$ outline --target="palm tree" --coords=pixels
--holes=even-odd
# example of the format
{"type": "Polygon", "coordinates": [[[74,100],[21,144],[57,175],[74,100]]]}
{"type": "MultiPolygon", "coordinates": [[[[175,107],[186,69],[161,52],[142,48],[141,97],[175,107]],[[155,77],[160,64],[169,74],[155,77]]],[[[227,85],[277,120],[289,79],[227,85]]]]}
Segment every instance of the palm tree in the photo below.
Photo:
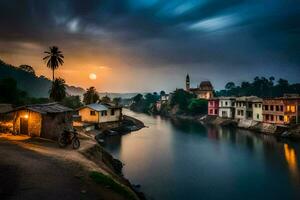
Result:
{"type": "Polygon", "coordinates": [[[83,101],[86,105],[90,104],[95,103],[98,101],[99,101],[99,96],[95,88],[93,87],[91,87],[87,89],[83,96],[85,97],[83,97],[83,101]]]}
{"type": "Polygon", "coordinates": [[[53,82],[52,86],[49,92],[50,96],[50,97],[53,101],[57,101],[59,102],[63,100],[66,96],[66,90],[65,83],[64,79],[60,78],[56,78],[53,82]]]}
{"type": "Polygon", "coordinates": [[[48,56],[46,56],[42,59],[46,62],[47,62],[47,67],[51,69],[52,69],[53,75],[52,80],[54,83],[54,73],[55,69],[56,69],[61,65],[63,65],[64,61],[63,62],[64,57],[62,53],[57,46],[51,46],[53,47],[49,47],[49,51],[45,51],[44,53],[48,56]]]}

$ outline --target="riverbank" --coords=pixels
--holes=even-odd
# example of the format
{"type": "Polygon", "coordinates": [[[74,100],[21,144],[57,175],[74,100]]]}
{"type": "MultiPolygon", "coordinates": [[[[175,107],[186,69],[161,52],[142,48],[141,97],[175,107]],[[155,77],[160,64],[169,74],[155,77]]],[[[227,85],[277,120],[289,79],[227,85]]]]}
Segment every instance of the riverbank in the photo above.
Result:
{"type": "Polygon", "coordinates": [[[161,115],[161,116],[173,119],[187,120],[197,122],[197,123],[213,125],[220,126],[232,126],[238,128],[254,131],[263,134],[273,135],[273,136],[285,138],[290,138],[300,140],[300,125],[286,126],[278,126],[274,124],[260,122],[252,120],[239,120],[235,119],[221,118],[217,116],[201,115],[197,115],[191,116],[193,115],[179,114],[174,114],[169,112],[166,114],[161,115]]]}

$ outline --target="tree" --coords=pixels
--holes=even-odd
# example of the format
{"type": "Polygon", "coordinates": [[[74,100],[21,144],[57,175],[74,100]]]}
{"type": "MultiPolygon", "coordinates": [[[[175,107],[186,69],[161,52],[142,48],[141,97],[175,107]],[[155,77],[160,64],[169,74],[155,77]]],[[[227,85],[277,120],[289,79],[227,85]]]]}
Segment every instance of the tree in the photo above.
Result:
{"type": "Polygon", "coordinates": [[[76,95],[77,96],[68,96],[63,99],[62,104],[73,109],[76,109],[82,106],[83,104],[81,103],[80,96],[76,95]]]}
{"type": "Polygon", "coordinates": [[[208,104],[207,100],[194,98],[192,100],[191,98],[190,104],[189,102],[188,109],[189,113],[194,114],[207,114],[207,108],[208,104]]]}
{"type": "Polygon", "coordinates": [[[117,97],[113,98],[112,102],[116,105],[119,105],[121,103],[122,99],[121,97],[117,97]]]}
{"type": "Polygon", "coordinates": [[[101,99],[101,102],[104,103],[110,103],[111,101],[111,99],[106,95],[107,96],[103,96],[101,99]]]}
{"type": "Polygon", "coordinates": [[[47,51],[43,52],[47,55],[42,59],[46,62],[47,62],[47,67],[51,69],[52,71],[52,80],[54,83],[54,71],[61,65],[63,65],[64,61],[63,62],[64,57],[62,53],[57,46],[51,46],[53,47],[49,47],[49,51],[47,51]]]}
{"type": "Polygon", "coordinates": [[[83,102],[87,105],[88,104],[97,103],[95,102],[99,101],[99,96],[95,88],[93,87],[89,87],[91,88],[88,88],[84,94],[83,102]]]}
{"type": "Polygon", "coordinates": [[[24,71],[32,74],[35,75],[35,71],[31,66],[27,65],[20,65],[19,68],[24,71]]]}
{"type": "Polygon", "coordinates": [[[0,103],[10,103],[14,104],[19,105],[24,103],[27,97],[27,93],[23,91],[18,89],[16,80],[12,78],[4,78],[0,80],[0,89],[1,93],[0,98],[0,103]]]}
{"type": "Polygon", "coordinates": [[[233,82],[228,82],[225,86],[226,91],[227,90],[231,90],[231,89],[235,88],[235,83],[233,82]]]}
{"type": "Polygon", "coordinates": [[[171,97],[170,103],[171,107],[173,107],[177,105],[179,106],[180,110],[184,112],[187,111],[187,108],[191,99],[194,98],[194,95],[182,89],[177,89],[173,94],[171,97]]]}
{"type": "Polygon", "coordinates": [[[64,79],[60,78],[56,78],[53,83],[51,88],[49,92],[50,96],[50,100],[51,99],[54,101],[60,102],[61,101],[66,97],[66,90],[65,83],[64,79]]]}
{"type": "Polygon", "coordinates": [[[136,103],[140,102],[143,98],[143,95],[142,94],[138,94],[132,98],[135,103],[136,103]]]}
{"type": "Polygon", "coordinates": [[[166,95],[166,92],[162,90],[161,92],[160,90],[160,96],[162,96],[166,95]]]}

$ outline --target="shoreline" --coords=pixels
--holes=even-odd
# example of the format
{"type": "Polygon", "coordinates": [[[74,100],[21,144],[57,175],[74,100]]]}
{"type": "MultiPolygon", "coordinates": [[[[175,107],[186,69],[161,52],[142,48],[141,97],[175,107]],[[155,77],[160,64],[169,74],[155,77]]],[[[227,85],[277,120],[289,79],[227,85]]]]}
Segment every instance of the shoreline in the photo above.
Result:
{"type": "Polygon", "coordinates": [[[115,130],[113,134],[109,133],[103,133],[105,132],[100,133],[94,137],[94,138],[97,143],[98,144],[94,146],[88,150],[85,154],[91,159],[95,162],[100,159],[106,166],[109,170],[111,175],[115,178],[120,181],[128,187],[136,194],[138,198],[142,200],[146,199],[146,198],[143,192],[139,190],[141,186],[138,183],[137,185],[130,182],[130,180],[125,177],[122,171],[124,164],[119,159],[115,158],[106,150],[102,144],[103,143],[105,138],[107,137],[111,137],[117,135],[121,136],[127,134],[134,132],[146,127],[143,122],[133,117],[127,116],[128,115],[123,115],[123,125],[117,128],[111,130],[115,130]],[[98,156],[101,155],[100,157],[98,156]]]}
{"type": "Polygon", "coordinates": [[[272,135],[276,137],[283,138],[287,138],[295,140],[300,140],[300,126],[299,124],[283,127],[285,126],[279,126],[275,124],[266,123],[252,120],[240,120],[227,118],[223,118],[216,116],[210,116],[206,114],[191,116],[193,115],[179,114],[174,114],[167,113],[163,114],[155,114],[166,118],[167,118],[175,120],[186,120],[191,121],[205,125],[226,126],[232,126],[236,128],[253,131],[254,132],[261,134],[272,135]]]}

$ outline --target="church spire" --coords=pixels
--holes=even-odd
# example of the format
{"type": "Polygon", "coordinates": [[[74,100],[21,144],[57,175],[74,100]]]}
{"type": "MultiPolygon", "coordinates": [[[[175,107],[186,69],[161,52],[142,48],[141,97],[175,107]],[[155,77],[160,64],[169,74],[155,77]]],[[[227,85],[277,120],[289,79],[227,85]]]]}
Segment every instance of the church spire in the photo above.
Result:
{"type": "Polygon", "coordinates": [[[190,90],[190,79],[189,74],[187,74],[186,79],[186,89],[187,91],[190,90]]]}

